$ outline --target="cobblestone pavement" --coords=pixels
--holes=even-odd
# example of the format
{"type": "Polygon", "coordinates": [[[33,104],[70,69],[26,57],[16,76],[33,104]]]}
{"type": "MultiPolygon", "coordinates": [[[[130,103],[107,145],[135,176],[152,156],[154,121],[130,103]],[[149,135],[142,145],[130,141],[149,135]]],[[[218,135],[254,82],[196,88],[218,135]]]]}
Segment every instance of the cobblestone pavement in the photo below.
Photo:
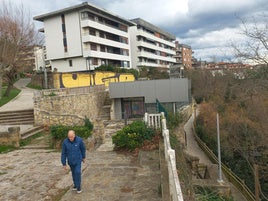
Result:
{"type": "Polygon", "coordinates": [[[66,177],[59,160],[60,154],[59,152],[54,152],[51,150],[42,150],[24,149],[22,150],[18,150],[3,154],[0,155],[1,158],[0,163],[0,200],[10,201],[17,200],[27,201],[38,200],[51,200],[55,196],[61,191],[68,186],[67,177],[66,177]]]}
{"type": "Polygon", "coordinates": [[[71,173],[64,171],[60,162],[60,152],[49,149],[38,149],[37,145],[33,150],[30,145],[27,149],[21,149],[0,155],[0,200],[11,201],[15,200],[26,201],[52,201],[61,200],[66,201],[70,200],[74,201],[78,200],[91,201],[160,201],[159,192],[160,181],[159,158],[158,151],[142,152],[137,158],[128,154],[118,153],[112,151],[111,135],[119,128],[114,124],[109,124],[105,130],[106,136],[104,143],[95,151],[87,154],[86,162],[82,166],[83,171],[82,178],[82,193],[78,194],[70,189],[72,185],[71,173]]]}

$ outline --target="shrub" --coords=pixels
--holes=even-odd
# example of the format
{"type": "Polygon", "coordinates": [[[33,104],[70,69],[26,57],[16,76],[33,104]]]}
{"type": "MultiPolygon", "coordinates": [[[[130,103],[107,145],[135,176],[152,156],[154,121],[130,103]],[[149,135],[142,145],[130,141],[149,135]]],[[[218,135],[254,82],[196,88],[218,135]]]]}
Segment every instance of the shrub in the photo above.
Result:
{"type": "Polygon", "coordinates": [[[114,143],[116,148],[121,148],[129,150],[133,150],[137,148],[142,146],[143,142],[146,140],[151,140],[152,138],[155,134],[154,130],[146,126],[144,122],[142,121],[136,121],[131,124],[126,126],[121,130],[116,133],[117,134],[112,137],[113,144],[114,143]]]}
{"type": "Polygon", "coordinates": [[[84,123],[85,127],[86,127],[91,131],[92,131],[94,127],[90,120],[85,116],[84,123]]]}
{"type": "Polygon", "coordinates": [[[174,114],[173,112],[169,112],[167,116],[167,126],[169,129],[173,129],[179,126],[180,123],[182,123],[183,119],[182,115],[178,112],[177,112],[174,114]]]}
{"type": "Polygon", "coordinates": [[[91,130],[88,129],[88,127],[82,126],[64,126],[60,125],[58,126],[51,126],[51,135],[52,135],[54,139],[63,139],[67,137],[67,134],[69,130],[74,130],[77,135],[82,138],[88,138],[91,134],[91,130]]]}
{"type": "Polygon", "coordinates": [[[50,129],[52,137],[57,140],[61,140],[66,138],[69,130],[74,130],[77,135],[82,138],[87,138],[90,136],[93,129],[93,125],[87,117],[85,117],[84,122],[85,123],[84,126],[65,126],[59,125],[53,126],[52,125],[50,129]]]}

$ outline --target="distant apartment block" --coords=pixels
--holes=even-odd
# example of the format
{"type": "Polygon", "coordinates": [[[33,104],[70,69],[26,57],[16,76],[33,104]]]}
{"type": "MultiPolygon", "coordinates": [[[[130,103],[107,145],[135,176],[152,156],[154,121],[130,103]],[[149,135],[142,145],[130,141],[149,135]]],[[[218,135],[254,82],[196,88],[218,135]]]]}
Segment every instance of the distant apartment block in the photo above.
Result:
{"type": "Polygon", "coordinates": [[[47,55],[47,60],[51,61],[52,70],[56,70],[60,72],[89,71],[103,64],[131,68],[131,61],[129,35],[129,27],[136,25],[132,22],[124,19],[103,9],[97,7],[89,3],[86,2],[81,4],[35,17],[33,18],[44,23],[44,30],[47,55]]]}
{"type": "Polygon", "coordinates": [[[40,70],[45,67],[44,49],[42,46],[36,46],[34,47],[35,61],[35,66],[34,70],[36,71],[40,70]]]}
{"type": "Polygon", "coordinates": [[[175,53],[174,48],[175,50],[175,44],[174,42],[176,38],[175,36],[149,23],[142,19],[138,18],[136,19],[130,20],[137,25],[130,27],[131,45],[132,62],[132,66],[137,67],[153,67],[168,68],[176,62],[174,57],[175,53]]]}
{"type": "Polygon", "coordinates": [[[44,29],[47,56],[45,61],[50,61],[53,70],[60,72],[73,72],[93,70],[100,65],[109,65],[126,68],[137,68],[141,66],[166,68],[175,63],[175,49],[175,36],[166,32],[155,26],[141,19],[127,20],[117,15],[86,2],[81,4],[56,11],[38,16],[34,17],[35,20],[40,21],[44,23],[44,29]]]}
{"type": "Polygon", "coordinates": [[[47,57],[46,46],[36,46],[34,47],[35,63],[35,68],[33,70],[37,71],[44,70],[44,66],[46,69],[47,70],[51,70],[51,67],[50,60],[47,60],[47,57]]]}
{"type": "Polygon", "coordinates": [[[175,57],[176,61],[176,63],[181,64],[182,64],[184,68],[188,69],[192,68],[192,50],[191,46],[183,44],[179,44],[179,43],[177,40],[175,43],[175,49],[176,53],[174,57],[175,57]]]}

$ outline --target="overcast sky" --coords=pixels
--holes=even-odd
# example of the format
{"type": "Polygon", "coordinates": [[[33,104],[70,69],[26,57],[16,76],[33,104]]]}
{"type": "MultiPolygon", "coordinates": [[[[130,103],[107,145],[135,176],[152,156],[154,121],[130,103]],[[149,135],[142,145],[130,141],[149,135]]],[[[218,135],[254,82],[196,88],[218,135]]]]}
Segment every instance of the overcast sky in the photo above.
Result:
{"type": "MultiPolygon", "coordinates": [[[[268,15],[268,0],[90,0],[89,2],[127,19],[141,18],[167,31],[176,36],[180,43],[189,45],[193,48],[195,58],[210,61],[219,61],[229,59],[233,54],[229,47],[231,42],[238,43],[243,39],[240,29],[241,25],[239,18],[248,19],[262,15],[268,15]]],[[[85,2],[87,0],[10,0],[12,3],[23,4],[24,8],[30,10],[32,16],[35,16],[85,2]]],[[[36,26],[43,26],[39,22],[36,26]]]]}

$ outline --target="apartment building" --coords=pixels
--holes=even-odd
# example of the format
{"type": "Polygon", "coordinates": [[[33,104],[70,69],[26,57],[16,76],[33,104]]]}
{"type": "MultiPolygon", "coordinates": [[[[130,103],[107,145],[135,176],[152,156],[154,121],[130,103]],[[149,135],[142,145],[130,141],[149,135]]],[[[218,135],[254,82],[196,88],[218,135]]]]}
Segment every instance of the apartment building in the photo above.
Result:
{"type": "Polygon", "coordinates": [[[175,44],[174,42],[176,38],[175,36],[159,28],[140,18],[130,20],[137,25],[130,27],[131,48],[132,60],[132,65],[134,68],[145,67],[156,67],[160,68],[167,69],[176,62],[175,58],[173,57],[175,54],[175,44]]]}
{"type": "Polygon", "coordinates": [[[40,21],[44,23],[44,30],[47,56],[46,60],[49,60],[53,70],[57,70],[59,72],[72,72],[93,70],[97,67],[103,64],[117,66],[127,68],[131,68],[131,57],[129,33],[129,27],[136,25],[134,23],[87,2],[84,3],[38,16],[34,17],[35,20],[40,21]]]}
{"type": "Polygon", "coordinates": [[[176,59],[176,63],[178,64],[182,64],[184,68],[188,69],[192,68],[192,50],[191,46],[183,44],[179,44],[179,43],[177,40],[175,43],[175,49],[176,53],[174,57],[176,59]]]}

